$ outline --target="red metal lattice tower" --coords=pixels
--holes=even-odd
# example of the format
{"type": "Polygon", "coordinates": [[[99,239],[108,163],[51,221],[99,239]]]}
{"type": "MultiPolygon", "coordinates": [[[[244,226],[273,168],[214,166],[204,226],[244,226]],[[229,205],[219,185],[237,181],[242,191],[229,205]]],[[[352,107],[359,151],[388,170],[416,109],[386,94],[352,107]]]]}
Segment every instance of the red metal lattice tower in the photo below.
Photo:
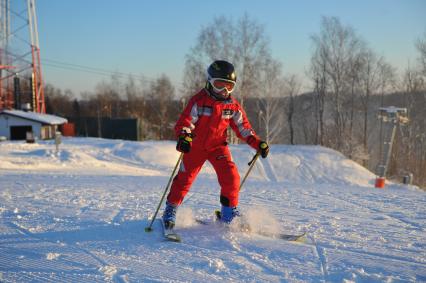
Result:
{"type": "Polygon", "coordinates": [[[0,109],[20,108],[20,100],[17,101],[17,90],[23,90],[22,94],[26,94],[34,112],[45,113],[45,104],[39,43],[37,21],[35,5],[35,0],[0,0],[0,109]]]}

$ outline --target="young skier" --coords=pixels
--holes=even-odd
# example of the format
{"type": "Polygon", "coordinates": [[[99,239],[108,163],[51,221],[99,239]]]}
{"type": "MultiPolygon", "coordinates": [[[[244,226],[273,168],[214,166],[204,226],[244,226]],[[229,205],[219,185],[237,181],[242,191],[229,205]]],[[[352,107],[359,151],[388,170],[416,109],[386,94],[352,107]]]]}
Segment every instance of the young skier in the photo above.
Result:
{"type": "Polygon", "coordinates": [[[227,145],[227,129],[230,125],[239,138],[245,141],[265,158],[269,151],[269,146],[256,135],[249,122],[244,111],[240,105],[231,95],[236,83],[236,77],[234,66],[226,61],[219,60],[214,62],[207,68],[207,79],[206,86],[202,89],[189,100],[188,104],[175,125],[175,129],[178,139],[176,149],[184,154],[179,171],[172,183],[170,192],[167,197],[166,207],[163,214],[163,220],[166,228],[173,229],[176,218],[176,210],[183,200],[204,163],[207,159],[212,165],[217,175],[221,190],[220,194],[221,212],[221,221],[229,224],[239,213],[237,208],[239,193],[240,177],[236,166],[232,159],[230,151],[227,145]]]}

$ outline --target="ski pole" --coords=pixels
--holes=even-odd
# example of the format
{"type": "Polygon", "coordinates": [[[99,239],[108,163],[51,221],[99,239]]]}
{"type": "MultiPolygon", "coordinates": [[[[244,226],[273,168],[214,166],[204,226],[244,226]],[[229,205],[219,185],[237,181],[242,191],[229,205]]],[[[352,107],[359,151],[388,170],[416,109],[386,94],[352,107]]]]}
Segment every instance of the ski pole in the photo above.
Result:
{"type": "Polygon", "coordinates": [[[181,162],[181,161],[183,157],[184,153],[181,153],[176,164],[168,182],[168,183],[161,198],[160,203],[159,203],[155,213],[153,216],[149,226],[145,228],[145,232],[150,232],[153,230],[152,227],[154,221],[164,200],[164,198],[168,190],[176,171],[176,170],[181,162]]]}
{"type": "Polygon", "coordinates": [[[241,189],[250,172],[254,166],[255,163],[260,155],[260,152],[257,152],[253,157],[251,161],[248,163],[249,167],[249,168],[244,177],[240,185],[239,190],[240,192],[241,190],[241,189]]]}

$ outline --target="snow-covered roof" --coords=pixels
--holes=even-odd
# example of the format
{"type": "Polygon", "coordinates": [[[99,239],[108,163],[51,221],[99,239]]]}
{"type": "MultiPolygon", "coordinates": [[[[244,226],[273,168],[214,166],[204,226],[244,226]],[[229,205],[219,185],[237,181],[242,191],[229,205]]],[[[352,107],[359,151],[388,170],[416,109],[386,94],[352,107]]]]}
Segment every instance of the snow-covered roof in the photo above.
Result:
{"type": "Polygon", "coordinates": [[[68,120],[64,118],[58,116],[33,112],[27,112],[19,110],[1,110],[0,115],[4,115],[4,114],[21,118],[38,122],[45,124],[54,125],[58,125],[63,124],[68,122],[68,120]]]}

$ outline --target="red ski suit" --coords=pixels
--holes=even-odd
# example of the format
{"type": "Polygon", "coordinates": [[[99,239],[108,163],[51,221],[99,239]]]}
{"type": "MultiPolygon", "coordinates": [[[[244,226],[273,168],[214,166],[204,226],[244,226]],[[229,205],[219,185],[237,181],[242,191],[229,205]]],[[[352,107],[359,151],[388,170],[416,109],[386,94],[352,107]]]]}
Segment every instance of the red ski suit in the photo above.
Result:
{"type": "Polygon", "coordinates": [[[182,131],[191,132],[194,136],[190,152],[184,154],[182,162],[179,171],[172,184],[170,192],[167,198],[168,202],[174,205],[180,205],[206,160],[211,163],[217,175],[219,183],[221,187],[220,198],[222,205],[233,207],[238,206],[238,201],[240,178],[236,165],[232,160],[231,154],[227,144],[227,130],[230,125],[239,138],[245,141],[256,150],[258,150],[260,141],[250,125],[245,113],[238,102],[232,96],[224,101],[220,101],[211,96],[207,89],[203,89],[192,97],[176,124],[175,130],[178,137],[182,131]]]}

